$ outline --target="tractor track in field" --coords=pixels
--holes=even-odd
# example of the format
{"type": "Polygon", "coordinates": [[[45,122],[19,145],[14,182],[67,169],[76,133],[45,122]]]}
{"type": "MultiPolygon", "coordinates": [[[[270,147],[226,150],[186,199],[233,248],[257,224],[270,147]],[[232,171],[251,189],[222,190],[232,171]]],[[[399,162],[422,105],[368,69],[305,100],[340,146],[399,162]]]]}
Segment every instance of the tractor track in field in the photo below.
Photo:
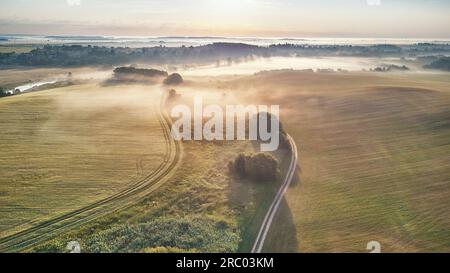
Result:
{"type": "Polygon", "coordinates": [[[144,178],[136,182],[130,187],[113,195],[84,207],[46,221],[41,222],[34,226],[19,232],[0,239],[0,252],[21,252],[55,237],[64,232],[96,219],[109,213],[129,207],[142,199],[165,183],[179,164],[181,157],[181,144],[173,140],[171,136],[170,129],[171,121],[164,109],[165,96],[163,95],[159,109],[158,118],[162,128],[166,142],[166,152],[163,160],[156,170],[144,178]]]}

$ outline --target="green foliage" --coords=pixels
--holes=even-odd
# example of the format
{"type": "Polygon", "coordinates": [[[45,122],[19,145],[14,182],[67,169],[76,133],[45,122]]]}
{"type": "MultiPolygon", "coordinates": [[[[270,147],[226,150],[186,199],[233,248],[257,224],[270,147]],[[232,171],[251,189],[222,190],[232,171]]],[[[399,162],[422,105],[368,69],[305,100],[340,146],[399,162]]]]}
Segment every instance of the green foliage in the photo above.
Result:
{"type": "Polygon", "coordinates": [[[165,71],[158,70],[154,69],[142,69],[131,67],[117,67],[119,68],[115,68],[113,72],[117,75],[138,75],[148,77],[167,77],[168,73],[165,71]]]}
{"type": "Polygon", "coordinates": [[[430,64],[428,65],[423,66],[428,69],[436,69],[446,71],[450,71],[450,57],[443,57],[434,61],[430,64]]]}
{"type": "Polygon", "coordinates": [[[0,97],[5,97],[11,95],[5,91],[7,90],[4,90],[1,86],[0,89],[0,97]]]}
{"type": "Polygon", "coordinates": [[[258,153],[246,154],[242,153],[238,155],[235,161],[231,166],[237,174],[243,177],[256,181],[270,181],[275,180],[279,174],[279,162],[275,157],[268,153],[258,153]]]}
{"type": "MultiPolygon", "coordinates": [[[[217,222],[209,219],[193,217],[173,218],[160,217],[156,219],[145,223],[139,223],[131,225],[127,224],[119,225],[109,229],[95,233],[80,241],[82,248],[82,252],[93,253],[142,252],[151,253],[174,252],[236,252],[240,238],[239,234],[217,222]]],[[[59,240],[55,240],[41,246],[34,250],[38,252],[65,252],[65,245],[59,240]]]]}
{"type": "Polygon", "coordinates": [[[183,83],[183,79],[181,75],[177,73],[174,73],[170,75],[164,80],[164,84],[167,85],[178,85],[183,83]]]}

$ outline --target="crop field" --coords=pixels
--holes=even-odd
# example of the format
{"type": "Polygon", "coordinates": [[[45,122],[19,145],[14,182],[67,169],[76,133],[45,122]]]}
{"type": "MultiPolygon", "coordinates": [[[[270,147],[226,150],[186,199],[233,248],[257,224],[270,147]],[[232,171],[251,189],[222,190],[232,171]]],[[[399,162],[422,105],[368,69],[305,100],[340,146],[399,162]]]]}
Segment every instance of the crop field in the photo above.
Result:
{"type": "Polygon", "coordinates": [[[0,180],[0,238],[11,234],[53,217],[69,212],[111,195],[129,186],[150,173],[160,164],[165,152],[165,141],[157,115],[160,98],[160,89],[143,86],[126,86],[104,87],[97,84],[87,84],[29,93],[0,99],[0,149],[1,153],[0,160],[1,171],[0,180]]]}
{"type": "MultiPolygon", "coordinates": [[[[153,193],[149,194],[142,202],[116,213],[110,214],[63,234],[48,242],[39,245],[28,250],[34,252],[64,252],[67,242],[74,240],[80,241],[83,252],[232,252],[246,252],[250,250],[256,236],[255,232],[258,228],[266,211],[279,187],[278,181],[266,182],[253,182],[237,177],[229,170],[228,165],[240,152],[256,152],[258,145],[249,141],[212,142],[196,141],[184,141],[181,164],[169,181],[153,193]]],[[[183,99],[180,103],[190,103],[193,93],[201,93],[204,88],[192,83],[184,88],[177,88],[183,99]]],[[[221,98],[221,93],[214,89],[210,90],[208,102],[217,102],[217,98],[221,98]]],[[[274,155],[284,164],[286,155],[286,150],[281,150],[274,155]]]]}
{"type": "MultiPolygon", "coordinates": [[[[450,216],[447,209],[450,198],[450,123],[450,82],[445,74],[319,73],[296,71],[272,71],[249,76],[203,77],[188,77],[184,86],[176,89],[185,103],[189,104],[195,95],[202,95],[206,103],[231,104],[280,104],[282,126],[295,140],[299,149],[299,167],[298,176],[284,198],[269,233],[263,250],[269,252],[366,252],[367,242],[375,240],[381,243],[383,252],[441,252],[450,250],[450,216]]],[[[155,169],[164,154],[164,136],[154,114],[162,92],[159,88],[136,85],[107,87],[95,84],[84,84],[4,98],[0,101],[2,168],[0,203],[2,237],[39,222],[114,194],[155,169]]],[[[78,240],[85,252],[249,252],[263,218],[280,183],[250,182],[237,177],[228,170],[228,163],[241,152],[257,151],[258,145],[245,141],[216,143],[185,141],[181,165],[167,182],[136,205],[102,217],[28,250],[35,252],[64,252],[67,241],[78,240]]],[[[286,150],[275,153],[280,161],[282,174],[287,168],[286,150]]]]}
{"type": "Polygon", "coordinates": [[[366,246],[369,241],[375,240],[381,243],[383,252],[448,252],[450,248],[450,212],[448,208],[450,193],[450,83],[447,75],[416,74],[320,73],[286,71],[264,73],[227,82],[223,87],[238,91],[243,100],[279,104],[282,110],[281,118],[286,129],[295,139],[299,148],[300,165],[298,181],[289,189],[285,201],[272,228],[264,251],[291,252],[367,252],[366,246]]]}
{"type": "Polygon", "coordinates": [[[31,46],[25,45],[0,45],[0,53],[10,53],[14,52],[19,54],[22,53],[26,53],[31,51],[36,47],[29,45],[31,46]]]}
{"type": "MultiPolygon", "coordinates": [[[[214,143],[187,141],[183,143],[183,158],[181,165],[167,183],[139,203],[118,213],[111,214],[55,238],[30,250],[34,252],[64,252],[67,242],[74,240],[80,241],[83,252],[239,252],[249,252],[255,237],[253,228],[258,226],[278,187],[278,183],[261,183],[244,180],[232,175],[227,166],[240,152],[250,152],[255,151],[254,145],[247,141],[222,143],[214,143]]],[[[277,155],[282,161],[285,154],[281,152],[277,155]]]]}

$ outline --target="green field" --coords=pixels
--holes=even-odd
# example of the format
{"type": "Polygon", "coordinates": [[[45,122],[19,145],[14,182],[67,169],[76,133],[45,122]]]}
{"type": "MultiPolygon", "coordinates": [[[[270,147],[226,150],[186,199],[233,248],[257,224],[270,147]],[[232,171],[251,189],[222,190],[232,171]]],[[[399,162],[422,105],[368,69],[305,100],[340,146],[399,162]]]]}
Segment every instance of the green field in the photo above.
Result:
{"type": "MultiPolygon", "coordinates": [[[[193,95],[203,95],[205,103],[234,104],[280,104],[282,125],[295,140],[299,149],[299,172],[281,205],[268,236],[264,250],[270,252],[367,252],[366,245],[369,241],[380,241],[383,252],[449,252],[450,240],[450,217],[448,208],[450,197],[450,111],[450,81],[445,74],[317,73],[293,71],[280,71],[240,77],[188,78],[184,86],[176,89],[186,103],[192,102],[193,95]]],[[[2,236],[113,194],[154,169],[164,153],[164,137],[154,114],[161,90],[157,87],[131,86],[103,87],[96,84],[85,84],[0,99],[2,169],[0,203],[2,236]]],[[[63,252],[68,241],[80,241],[85,252],[248,252],[279,183],[254,183],[235,177],[226,166],[240,152],[257,150],[258,146],[249,142],[190,142],[183,142],[182,162],[173,176],[160,188],[135,205],[78,227],[30,250],[40,252],[63,252]]],[[[275,153],[282,163],[282,172],[286,169],[286,150],[275,153]]]]}
{"type": "Polygon", "coordinates": [[[129,186],[150,173],[160,164],[165,152],[165,139],[156,115],[159,106],[160,90],[143,86],[130,86],[102,87],[96,84],[78,85],[46,91],[29,93],[0,99],[0,115],[1,127],[0,136],[1,164],[0,189],[0,237],[22,230],[42,221],[74,210],[111,195],[129,186]]]}
{"type": "MultiPolygon", "coordinates": [[[[239,153],[256,151],[257,145],[248,141],[212,143],[186,140],[183,144],[183,159],[178,169],[168,182],[141,202],[120,212],[108,215],[59,236],[49,242],[40,245],[30,250],[34,252],[64,252],[67,242],[74,240],[80,241],[84,252],[225,252],[249,251],[256,235],[254,231],[258,226],[278,187],[278,183],[260,183],[248,181],[235,176],[228,170],[228,165],[239,153]]],[[[177,89],[186,103],[191,102],[190,87],[177,89]]],[[[287,151],[282,150],[275,155],[283,162],[287,151]]],[[[214,95],[208,99],[214,100],[214,95]]]]}
{"type": "Polygon", "coordinates": [[[14,52],[18,54],[23,53],[27,53],[33,50],[36,47],[29,45],[0,45],[0,53],[10,53],[14,52]]]}
{"type": "Polygon", "coordinates": [[[273,72],[228,82],[225,87],[238,91],[245,101],[255,101],[257,91],[258,96],[256,100],[265,103],[280,104],[285,127],[298,143],[300,160],[299,181],[288,191],[286,199],[269,235],[265,250],[281,252],[366,252],[366,243],[373,240],[380,242],[384,252],[450,252],[450,141],[450,83],[448,75],[417,74],[353,74],[337,73],[273,72]]]}

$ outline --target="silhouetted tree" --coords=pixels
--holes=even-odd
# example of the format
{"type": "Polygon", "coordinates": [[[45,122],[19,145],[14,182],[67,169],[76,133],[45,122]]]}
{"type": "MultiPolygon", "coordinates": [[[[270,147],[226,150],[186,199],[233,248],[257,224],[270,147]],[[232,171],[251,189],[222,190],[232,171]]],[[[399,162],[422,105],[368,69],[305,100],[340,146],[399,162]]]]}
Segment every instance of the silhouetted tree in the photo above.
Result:
{"type": "Polygon", "coordinates": [[[178,85],[183,83],[183,79],[181,75],[177,73],[173,73],[166,78],[163,83],[166,85],[178,85]]]}

